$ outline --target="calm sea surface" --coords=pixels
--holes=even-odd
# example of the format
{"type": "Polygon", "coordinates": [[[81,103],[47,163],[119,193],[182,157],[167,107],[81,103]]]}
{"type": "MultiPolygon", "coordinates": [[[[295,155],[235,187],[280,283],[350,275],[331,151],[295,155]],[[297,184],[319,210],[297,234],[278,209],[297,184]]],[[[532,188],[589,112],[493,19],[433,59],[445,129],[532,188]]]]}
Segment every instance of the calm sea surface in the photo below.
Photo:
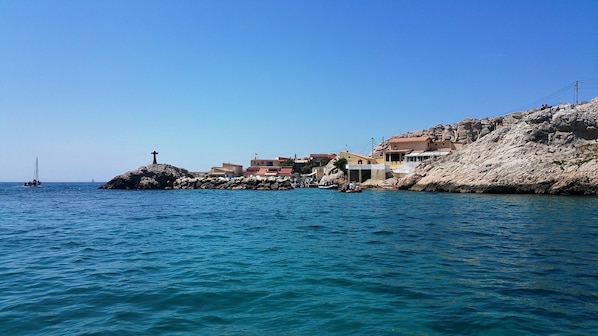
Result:
{"type": "Polygon", "coordinates": [[[132,191],[98,190],[99,184],[47,183],[41,188],[24,188],[18,184],[0,183],[0,335],[457,335],[598,335],[598,198],[509,195],[448,194],[365,190],[361,195],[314,189],[299,189],[292,191],[234,191],[208,190],[132,191]]]}

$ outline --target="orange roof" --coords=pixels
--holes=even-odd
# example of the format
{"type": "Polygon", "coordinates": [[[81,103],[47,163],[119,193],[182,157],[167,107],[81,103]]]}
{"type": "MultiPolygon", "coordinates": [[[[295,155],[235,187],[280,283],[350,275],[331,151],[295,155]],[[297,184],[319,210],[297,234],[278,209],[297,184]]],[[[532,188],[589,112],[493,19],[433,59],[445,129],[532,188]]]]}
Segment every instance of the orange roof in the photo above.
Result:
{"type": "Polygon", "coordinates": [[[388,153],[409,153],[413,150],[411,149],[395,149],[393,150],[386,150],[383,152],[388,153]]]}
{"type": "Polygon", "coordinates": [[[328,158],[332,159],[336,157],[337,155],[333,153],[329,154],[310,154],[310,157],[313,158],[328,158]]]}
{"type": "Polygon", "coordinates": [[[212,167],[212,170],[217,171],[229,172],[233,172],[233,170],[229,168],[221,167],[212,167]]]}
{"type": "Polygon", "coordinates": [[[283,169],[282,167],[278,173],[278,175],[291,175],[292,171],[292,167],[283,167],[283,169]]]}
{"type": "Polygon", "coordinates": [[[392,143],[397,143],[416,142],[420,142],[432,140],[432,137],[430,136],[423,136],[419,137],[403,138],[398,138],[390,139],[389,142],[392,143]]]}

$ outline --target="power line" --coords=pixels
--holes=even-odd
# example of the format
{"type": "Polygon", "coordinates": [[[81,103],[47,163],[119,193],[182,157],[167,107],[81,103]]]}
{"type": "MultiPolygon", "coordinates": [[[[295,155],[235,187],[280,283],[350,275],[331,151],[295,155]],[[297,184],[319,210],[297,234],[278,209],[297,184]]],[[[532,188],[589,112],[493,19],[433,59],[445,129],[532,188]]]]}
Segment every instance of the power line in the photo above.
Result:
{"type": "Polygon", "coordinates": [[[598,86],[598,80],[594,79],[589,79],[585,80],[578,80],[574,82],[570,83],[563,87],[541,98],[523,106],[516,110],[519,111],[537,107],[542,104],[564,98],[572,93],[571,90],[573,90],[573,94],[575,103],[577,104],[579,99],[579,90],[582,89],[584,90],[594,88],[594,85],[598,86]]]}

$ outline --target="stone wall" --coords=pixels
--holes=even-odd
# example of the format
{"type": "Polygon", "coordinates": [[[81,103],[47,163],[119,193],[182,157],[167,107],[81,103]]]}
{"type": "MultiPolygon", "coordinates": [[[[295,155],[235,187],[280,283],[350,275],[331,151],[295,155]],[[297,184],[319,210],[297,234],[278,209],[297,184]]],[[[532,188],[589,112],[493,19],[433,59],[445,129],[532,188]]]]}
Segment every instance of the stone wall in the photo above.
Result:
{"type": "Polygon", "coordinates": [[[294,189],[295,181],[290,178],[252,176],[248,177],[236,177],[229,180],[229,179],[218,177],[203,177],[205,178],[187,177],[181,178],[176,180],[172,188],[175,189],[216,189],[239,190],[289,190],[294,189]]]}

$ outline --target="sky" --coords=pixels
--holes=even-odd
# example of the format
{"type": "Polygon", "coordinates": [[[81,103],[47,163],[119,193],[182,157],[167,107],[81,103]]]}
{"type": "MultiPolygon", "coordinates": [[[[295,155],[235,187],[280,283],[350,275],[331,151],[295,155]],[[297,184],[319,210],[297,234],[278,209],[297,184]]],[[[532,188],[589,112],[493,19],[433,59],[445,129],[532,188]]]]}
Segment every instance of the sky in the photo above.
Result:
{"type": "Polygon", "coordinates": [[[592,0],[455,0],[293,1],[279,0],[227,1],[187,0],[163,1],[143,0],[65,1],[55,0],[0,0],[0,181],[20,182],[32,179],[36,156],[39,160],[40,180],[50,182],[107,181],[119,174],[151,163],[153,150],[159,151],[158,162],[202,172],[228,161],[247,167],[257,152],[260,158],[303,157],[313,153],[336,153],[347,150],[368,155],[373,144],[398,134],[471,118],[492,117],[539,106],[574,101],[574,81],[579,81],[579,101],[598,97],[598,1],[592,0]]]}

